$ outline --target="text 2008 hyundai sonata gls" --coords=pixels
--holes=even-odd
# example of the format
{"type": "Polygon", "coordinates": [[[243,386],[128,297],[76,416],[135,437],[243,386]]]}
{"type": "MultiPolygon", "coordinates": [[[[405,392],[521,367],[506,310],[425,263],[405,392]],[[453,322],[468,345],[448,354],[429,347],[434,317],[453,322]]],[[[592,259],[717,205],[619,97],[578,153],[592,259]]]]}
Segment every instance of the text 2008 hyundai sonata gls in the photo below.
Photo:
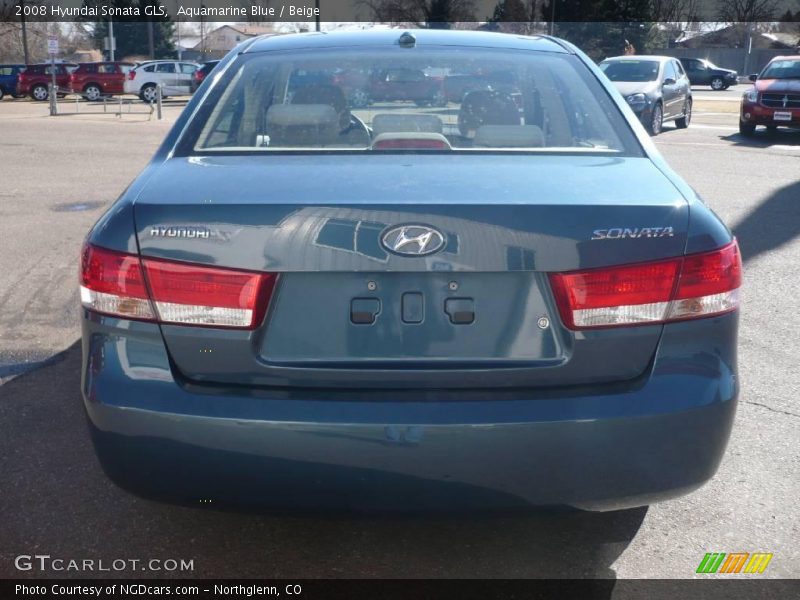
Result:
{"type": "Polygon", "coordinates": [[[247,503],[297,508],[410,509],[492,508],[555,505],[601,510],[638,506],[688,493],[714,475],[729,437],[738,394],[736,346],[741,267],[738,248],[729,231],[662,160],[624,101],[595,66],[573,46],[555,39],[482,33],[383,31],[274,37],[248,41],[229,55],[191,101],[148,167],[91,230],[82,255],[83,393],[96,449],[106,472],[126,489],[188,502],[247,503]],[[468,82],[460,101],[438,102],[451,77],[468,82]],[[379,84],[394,88],[379,100],[368,96],[379,84]],[[421,85],[433,91],[429,102],[420,99],[421,85]]]}

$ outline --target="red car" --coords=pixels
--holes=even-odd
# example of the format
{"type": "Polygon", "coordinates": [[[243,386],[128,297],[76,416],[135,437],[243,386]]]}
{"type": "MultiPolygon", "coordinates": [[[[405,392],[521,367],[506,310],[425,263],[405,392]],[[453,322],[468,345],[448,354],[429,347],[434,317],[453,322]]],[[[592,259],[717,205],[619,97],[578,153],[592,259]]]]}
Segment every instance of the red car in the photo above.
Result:
{"type": "MultiPolygon", "coordinates": [[[[24,72],[20,73],[17,85],[17,94],[21,96],[30,95],[32,99],[39,101],[49,100],[48,86],[52,81],[52,65],[48,63],[29,65],[24,72]]],[[[69,81],[70,75],[79,65],[72,63],[57,63],[55,67],[55,82],[58,89],[57,96],[63,96],[70,88],[69,81]]]]}
{"type": "Polygon", "coordinates": [[[370,98],[371,102],[390,101],[412,101],[421,106],[434,106],[441,107],[446,106],[447,102],[443,86],[443,78],[427,76],[423,71],[409,68],[396,68],[377,72],[370,84],[370,98]]]}
{"type": "Polygon", "coordinates": [[[69,76],[69,88],[74,92],[83,94],[87,100],[94,101],[98,100],[103,96],[108,96],[124,93],[124,82],[128,72],[136,65],[132,63],[122,62],[98,62],[94,63],[82,63],[69,76]]]}
{"type": "Polygon", "coordinates": [[[800,127],[800,55],[774,57],[759,75],[750,75],[750,80],[754,82],[754,88],[744,93],[741,103],[739,128],[741,135],[752,136],[757,125],[764,125],[770,130],[775,130],[778,126],[800,127]]]}

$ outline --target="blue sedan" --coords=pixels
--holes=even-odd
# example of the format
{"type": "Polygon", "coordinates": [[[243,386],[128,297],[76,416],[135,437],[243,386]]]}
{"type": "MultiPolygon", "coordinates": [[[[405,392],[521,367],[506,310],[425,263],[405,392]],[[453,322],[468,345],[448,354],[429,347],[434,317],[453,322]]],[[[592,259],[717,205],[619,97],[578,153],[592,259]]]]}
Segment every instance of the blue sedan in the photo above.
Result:
{"type": "Polygon", "coordinates": [[[89,233],[82,255],[83,397],[97,454],[109,477],[134,493],[185,503],[306,509],[449,510],[563,505],[589,510],[626,509],[687,494],[712,478],[723,456],[734,418],[738,389],[736,357],[741,260],[732,234],[660,157],[635,115],[597,67],[575,47],[559,39],[473,32],[380,30],[352,33],[288,35],[247,40],[224,59],[200,87],[151,162],[89,233]],[[504,83],[479,87],[438,105],[413,102],[415,85],[444,82],[450,74],[504,83]],[[370,91],[371,74],[391,70],[416,74],[393,82],[396,97],[355,107],[348,99],[370,91]]]}

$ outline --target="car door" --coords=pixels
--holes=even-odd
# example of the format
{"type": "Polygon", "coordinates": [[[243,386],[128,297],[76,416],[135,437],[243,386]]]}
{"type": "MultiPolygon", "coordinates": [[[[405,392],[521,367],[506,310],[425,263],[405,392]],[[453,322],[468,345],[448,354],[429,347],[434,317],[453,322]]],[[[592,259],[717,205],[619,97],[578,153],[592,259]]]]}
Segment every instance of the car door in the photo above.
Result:
{"type": "Polygon", "coordinates": [[[97,79],[103,93],[106,94],[110,94],[115,93],[116,88],[114,78],[116,71],[116,65],[112,63],[106,63],[97,65],[97,79]]]}
{"type": "Polygon", "coordinates": [[[671,61],[667,61],[663,64],[661,77],[662,91],[662,96],[664,111],[664,118],[674,117],[681,109],[675,106],[680,102],[679,94],[678,75],[671,61]]]}
{"type": "Polygon", "coordinates": [[[179,63],[176,75],[176,83],[177,87],[180,91],[176,93],[186,94],[190,94],[191,92],[192,79],[194,74],[198,67],[198,65],[190,63],[179,63]]]}
{"type": "Polygon", "coordinates": [[[683,114],[686,102],[691,92],[691,86],[690,81],[680,62],[676,60],[672,60],[673,66],[678,76],[677,81],[678,102],[676,102],[676,107],[679,114],[683,114]]]}
{"type": "Polygon", "coordinates": [[[155,70],[156,80],[162,87],[163,94],[167,95],[180,93],[177,84],[176,64],[171,62],[157,63],[155,70]]]}

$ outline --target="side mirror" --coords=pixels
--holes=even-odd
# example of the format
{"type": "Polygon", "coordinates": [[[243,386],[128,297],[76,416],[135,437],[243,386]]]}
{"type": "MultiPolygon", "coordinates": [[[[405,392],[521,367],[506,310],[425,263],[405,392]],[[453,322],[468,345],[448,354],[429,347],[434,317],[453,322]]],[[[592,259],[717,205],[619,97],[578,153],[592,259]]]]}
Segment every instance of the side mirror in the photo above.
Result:
{"type": "Polygon", "coordinates": [[[758,76],[758,74],[751,74],[748,76],[748,80],[751,81],[755,82],[757,80],[758,76]]]}
{"type": "Polygon", "coordinates": [[[676,80],[672,78],[665,78],[663,82],[664,87],[665,86],[670,85],[674,85],[676,82],[676,80]]]}

